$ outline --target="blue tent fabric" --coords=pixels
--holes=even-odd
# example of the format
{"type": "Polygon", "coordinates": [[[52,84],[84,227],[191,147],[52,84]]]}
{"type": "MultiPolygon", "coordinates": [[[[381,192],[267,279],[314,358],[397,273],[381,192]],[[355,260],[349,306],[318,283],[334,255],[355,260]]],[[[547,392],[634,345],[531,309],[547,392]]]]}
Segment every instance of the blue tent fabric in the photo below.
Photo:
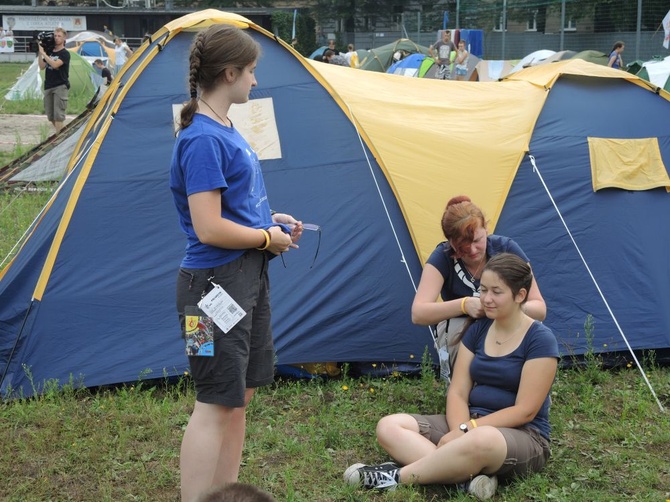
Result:
{"type": "Polygon", "coordinates": [[[426,57],[426,55],[419,53],[411,54],[399,61],[391,65],[387,71],[387,73],[408,75],[415,70],[416,74],[410,76],[418,76],[419,69],[423,61],[426,57]]]}
{"type": "MultiPolygon", "coordinates": [[[[587,137],[624,138],[658,137],[666,167],[670,165],[670,134],[664,125],[670,115],[670,103],[639,87],[622,80],[585,78],[563,76],[553,87],[535,126],[530,149],[540,173],[621,328],[635,350],[670,347],[670,312],[668,301],[670,297],[670,226],[668,222],[669,194],[662,189],[635,191],[608,189],[593,193],[587,137]],[[630,102],[646,113],[627,117],[623,129],[619,112],[607,103],[630,102]],[[620,281],[625,270],[626,281],[620,281]]],[[[547,256],[547,249],[554,258],[532,261],[548,304],[547,323],[561,340],[563,354],[626,352],[627,348],[608,310],[569,237],[527,156],[519,168],[496,229],[497,233],[513,236],[529,256],[547,256]],[[588,315],[593,316],[594,330],[591,342],[586,335],[584,325],[588,315]],[[570,300],[556,298],[559,294],[570,300]]]]}
{"type": "MultiPolygon", "coordinates": [[[[626,79],[640,80],[626,73],[579,62],[578,74],[559,76],[549,85],[531,77],[574,62],[562,62],[518,71],[508,96],[543,96],[532,113],[511,100],[495,102],[508,83],[431,82],[427,79],[399,79],[385,74],[358,72],[307,61],[260,27],[248,28],[264,52],[250,100],[271,97],[282,156],[261,161],[272,207],[323,227],[318,261],[311,267],[317,243],[313,233],[302,236],[300,249],[270,263],[273,330],[278,364],[381,361],[401,366],[418,362],[426,350],[437,361],[429,329],[412,325],[410,308],[422,270],[417,219],[439,232],[438,214],[409,219],[409,209],[424,209],[423,200],[398,200],[403,187],[390,171],[387,150],[396,158],[422,158],[424,131],[436,127],[418,120],[410,142],[396,130],[379,126],[423,111],[422,119],[443,125],[462,110],[452,107],[417,106],[423,102],[392,90],[436,89],[446,85],[468,105],[482,104],[482,92],[488,96],[485,109],[513,105],[520,114],[500,113],[500,126],[514,124],[524,131],[522,150],[509,152],[492,140],[485,145],[495,159],[500,152],[519,160],[527,146],[609,303],[635,349],[670,350],[670,227],[667,223],[670,195],[660,189],[641,191],[591,190],[588,138],[657,138],[665,165],[670,166],[670,99],[665,91],[653,92],[626,79]],[[384,117],[369,101],[372,95],[398,96],[398,108],[384,117]],[[636,111],[621,118],[620,105],[636,111]],[[588,75],[590,66],[598,69],[600,77],[588,75]],[[356,107],[357,120],[346,114],[356,107]]],[[[185,243],[167,183],[174,139],[172,106],[187,102],[188,53],[195,31],[168,26],[140,48],[120,72],[92,114],[72,158],[71,171],[14,259],[0,274],[0,395],[10,396],[39,394],[49,380],[94,386],[181,375],[188,367],[176,314],[175,282],[185,243]]],[[[503,207],[492,231],[515,239],[530,258],[549,309],[546,324],[557,334],[563,355],[623,350],[623,342],[527,157],[496,169],[509,184],[502,194],[491,194],[503,207]],[[584,335],[584,320],[590,314],[596,322],[592,340],[584,335]]],[[[436,157],[428,167],[440,175],[428,180],[411,161],[400,174],[403,182],[418,180],[422,190],[452,196],[463,170],[436,157]]],[[[482,146],[479,136],[466,135],[454,140],[448,127],[444,137],[465,155],[482,146]]],[[[185,16],[201,23],[211,22],[211,11],[185,16]]],[[[473,121],[472,106],[462,106],[473,121]]],[[[480,124],[488,125],[489,115],[482,115],[480,124]]]]}
{"type": "MultiPolygon", "coordinates": [[[[159,37],[151,45],[163,44],[150,63],[150,70],[141,71],[141,57],[123,67],[114,96],[100,106],[109,108],[83,139],[79,166],[63,184],[61,194],[0,284],[0,391],[5,395],[11,391],[31,394],[53,378],[65,384],[71,376],[83,385],[92,386],[183,374],[188,367],[175,309],[175,279],[185,244],[168,186],[170,158],[174,137],[171,105],[188,101],[186,82],[173,75],[185,75],[193,32],[182,31],[168,42],[159,37]],[[44,260],[67,204],[74,208],[42,298],[30,300],[44,260]],[[70,201],[78,173],[89,161],[93,163],[76,201],[70,201]],[[152,150],[151,160],[143,154],[150,145],[165,145],[152,150]],[[104,136],[97,151],[87,148],[104,136]],[[103,226],[103,235],[87,238],[103,226]],[[145,238],[160,229],[160,238],[145,238]],[[76,259],[84,248],[86,259],[76,259]],[[37,386],[32,388],[26,369],[37,386]]],[[[264,175],[272,207],[322,226],[322,239],[318,259],[311,269],[309,257],[314,256],[316,241],[305,234],[299,252],[285,254],[286,269],[278,259],[271,263],[273,326],[278,365],[325,361],[380,361],[417,362],[432,343],[428,329],[411,324],[410,305],[422,269],[394,194],[370,151],[361,147],[356,130],[322,84],[316,81],[298,58],[287,57],[288,51],[271,37],[249,30],[262,47],[264,61],[257,69],[258,84],[250,99],[272,97],[282,144],[282,159],[263,161],[264,175]]]]}
{"type": "Polygon", "coordinates": [[[328,46],[322,46],[314,50],[312,54],[310,54],[309,59],[314,59],[314,57],[318,56],[322,56],[328,48],[328,46]]]}

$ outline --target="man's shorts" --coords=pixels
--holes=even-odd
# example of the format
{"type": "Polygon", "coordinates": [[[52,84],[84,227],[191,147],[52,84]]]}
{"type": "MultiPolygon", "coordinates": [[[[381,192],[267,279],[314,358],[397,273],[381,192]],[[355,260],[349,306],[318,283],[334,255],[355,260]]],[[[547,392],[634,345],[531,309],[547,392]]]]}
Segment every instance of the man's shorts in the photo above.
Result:
{"type": "Polygon", "coordinates": [[[240,257],[224,265],[209,269],[179,269],[177,283],[177,308],[183,336],[185,332],[185,321],[184,310],[186,306],[194,306],[213,288],[212,283],[220,285],[247,313],[235,326],[225,334],[214,324],[214,356],[189,356],[189,363],[196,390],[196,401],[230,407],[243,407],[245,399],[245,390],[271,384],[274,379],[274,349],[271,329],[268,272],[268,261],[265,252],[250,250],[240,257]]]}
{"type": "Polygon", "coordinates": [[[64,122],[66,118],[66,112],[68,101],[68,94],[69,92],[67,86],[64,84],[59,86],[45,90],[44,93],[44,105],[47,118],[50,122],[64,122]]]}
{"type": "MultiPolygon", "coordinates": [[[[526,476],[532,473],[541,471],[550,457],[550,448],[549,441],[538,433],[533,427],[524,426],[519,428],[497,428],[504,436],[507,446],[507,454],[503,464],[495,474],[501,478],[509,478],[526,476]]],[[[418,422],[420,434],[437,445],[442,436],[450,431],[444,414],[440,415],[428,415],[410,414],[418,422]]]]}
{"type": "Polygon", "coordinates": [[[439,79],[450,80],[451,78],[451,70],[450,65],[445,65],[439,64],[438,67],[436,74],[436,78],[439,79]]]}

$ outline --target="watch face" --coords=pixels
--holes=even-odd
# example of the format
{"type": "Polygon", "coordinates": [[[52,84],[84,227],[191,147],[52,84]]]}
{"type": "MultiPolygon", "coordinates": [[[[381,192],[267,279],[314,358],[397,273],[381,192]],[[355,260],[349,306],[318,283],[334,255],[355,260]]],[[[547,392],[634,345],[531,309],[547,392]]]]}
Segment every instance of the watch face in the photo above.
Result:
{"type": "Polygon", "coordinates": [[[469,429],[468,428],[467,424],[464,423],[460,425],[459,428],[462,432],[467,433],[469,429]]]}

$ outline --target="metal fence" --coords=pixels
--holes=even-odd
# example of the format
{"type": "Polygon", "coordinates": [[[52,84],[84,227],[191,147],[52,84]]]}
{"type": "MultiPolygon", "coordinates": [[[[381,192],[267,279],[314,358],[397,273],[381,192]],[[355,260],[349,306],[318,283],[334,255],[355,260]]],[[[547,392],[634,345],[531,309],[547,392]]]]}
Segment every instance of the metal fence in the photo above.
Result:
{"type": "Polygon", "coordinates": [[[447,20],[447,28],[480,29],[484,34],[484,59],[519,59],[530,53],[540,49],[581,51],[594,50],[608,54],[616,41],[625,42],[624,61],[670,55],[670,50],[663,48],[664,30],[661,24],[670,6],[668,0],[611,0],[604,2],[589,0],[459,0],[449,3],[448,11],[437,11],[435,6],[412,11],[408,10],[394,17],[378,18],[374,31],[359,31],[337,34],[341,44],[354,43],[357,48],[366,49],[377,47],[401,38],[409,38],[425,47],[438,40],[438,32],[443,26],[443,20],[447,20]]]}
{"type": "MultiPolygon", "coordinates": [[[[509,33],[490,31],[484,33],[484,52],[483,59],[496,60],[511,60],[520,59],[534,51],[546,49],[555,51],[568,50],[579,52],[587,50],[593,50],[608,54],[616,40],[625,42],[624,61],[640,60],[648,60],[656,56],[669,57],[670,52],[662,46],[663,33],[644,32],[640,34],[633,32],[586,33],[573,32],[549,34],[533,32],[509,33]]],[[[368,49],[391,43],[400,38],[408,38],[421,45],[428,46],[435,43],[438,38],[437,32],[428,33],[426,32],[416,33],[403,31],[365,32],[345,33],[342,38],[349,43],[354,43],[356,48],[368,49]]]]}

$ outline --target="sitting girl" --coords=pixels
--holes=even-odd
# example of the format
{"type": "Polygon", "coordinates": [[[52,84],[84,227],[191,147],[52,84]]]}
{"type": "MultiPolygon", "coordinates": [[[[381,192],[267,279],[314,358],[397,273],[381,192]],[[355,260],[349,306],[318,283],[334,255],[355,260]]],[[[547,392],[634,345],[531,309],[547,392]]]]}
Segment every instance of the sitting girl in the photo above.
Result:
{"type": "Polygon", "coordinates": [[[547,327],[525,314],[522,307],[527,298],[533,279],[530,266],[518,256],[507,252],[489,258],[481,277],[481,304],[486,317],[473,322],[466,330],[462,338],[451,384],[448,390],[445,414],[427,416],[404,414],[395,414],[382,418],[377,425],[377,440],[397,463],[389,462],[378,465],[353,464],[344,473],[345,481],[372,489],[394,489],[397,484],[461,484],[467,491],[480,499],[493,497],[499,479],[523,476],[542,470],[550,455],[549,443],[550,425],[549,421],[550,391],[556,374],[559,355],[557,340],[547,327]]]}

